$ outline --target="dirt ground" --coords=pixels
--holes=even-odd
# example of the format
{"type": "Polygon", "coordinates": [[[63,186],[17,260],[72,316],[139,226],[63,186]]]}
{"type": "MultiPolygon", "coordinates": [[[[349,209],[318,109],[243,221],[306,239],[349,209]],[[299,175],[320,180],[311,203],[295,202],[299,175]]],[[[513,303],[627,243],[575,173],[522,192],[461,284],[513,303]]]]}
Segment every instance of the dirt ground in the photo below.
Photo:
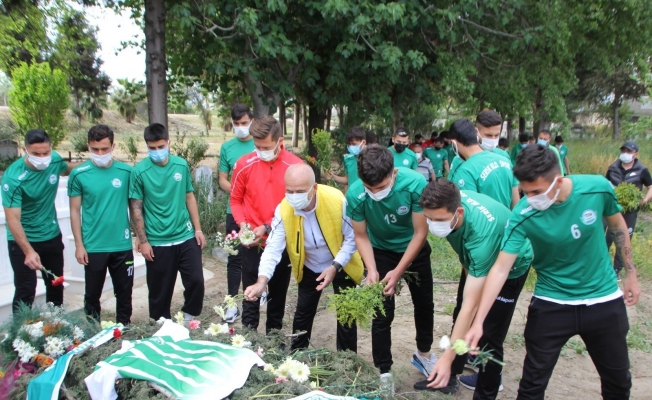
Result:
{"type": "MultiPolygon", "coordinates": [[[[547,399],[568,399],[591,400],[600,398],[600,384],[598,376],[589,356],[582,353],[583,345],[577,336],[571,340],[560,356],[547,390],[547,399]]],[[[424,378],[410,363],[415,348],[411,300],[406,289],[397,299],[396,316],[392,326],[392,349],[394,360],[393,370],[398,398],[417,399],[437,399],[450,397],[439,394],[416,393],[412,388],[413,383],[424,378]]],[[[498,399],[512,399],[516,397],[525,352],[522,334],[531,292],[522,292],[506,341],[505,366],[503,377],[504,391],[499,394],[498,399]]],[[[449,314],[455,301],[456,282],[444,282],[434,284],[435,312],[435,326],[433,350],[437,355],[441,352],[436,347],[440,337],[449,334],[452,320],[449,314]]],[[[636,349],[630,349],[631,370],[633,379],[632,399],[649,399],[652,392],[652,376],[647,365],[652,365],[652,354],[636,349]]],[[[204,262],[206,285],[206,300],[219,303],[226,293],[226,267],[208,254],[204,254],[204,262]]],[[[318,313],[315,319],[312,341],[316,347],[335,348],[335,315],[327,310],[326,296],[322,296],[318,313]]],[[[642,289],[643,293],[638,305],[628,310],[630,325],[648,321],[652,312],[652,286],[644,282],[642,289]]],[[[147,289],[143,278],[135,285],[133,322],[145,322],[147,318],[147,289]]],[[[296,287],[293,280],[289,291],[283,328],[290,333],[293,315],[296,304],[296,287]]],[[[372,363],[370,331],[358,329],[358,353],[372,363]]],[[[104,318],[110,318],[115,305],[114,300],[106,295],[102,305],[104,318]]],[[[183,288],[178,280],[172,307],[173,313],[181,307],[183,288]]],[[[208,308],[203,311],[202,319],[207,318],[212,322],[219,322],[217,316],[208,308]]],[[[455,398],[465,400],[472,399],[472,391],[463,388],[455,398]]],[[[240,320],[233,325],[240,328],[240,320]]],[[[330,287],[325,293],[333,293],[330,287]]],[[[260,319],[264,322],[264,311],[260,319]]],[[[265,326],[261,323],[261,332],[265,326]]]]}

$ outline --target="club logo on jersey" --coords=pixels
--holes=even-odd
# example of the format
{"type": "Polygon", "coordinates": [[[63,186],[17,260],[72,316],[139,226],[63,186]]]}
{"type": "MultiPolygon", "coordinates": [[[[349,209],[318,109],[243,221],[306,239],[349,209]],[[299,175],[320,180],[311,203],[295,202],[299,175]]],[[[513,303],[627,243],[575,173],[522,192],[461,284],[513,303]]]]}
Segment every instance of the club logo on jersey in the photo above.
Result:
{"type": "Polygon", "coordinates": [[[407,166],[409,163],[409,162],[406,158],[404,161],[403,159],[403,164],[407,166]]]}
{"type": "Polygon", "coordinates": [[[410,209],[409,208],[408,206],[402,205],[397,210],[397,214],[400,215],[404,215],[408,214],[410,209]]]}
{"type": "Polygon", "coordinates": [[[439,154],[437,154],[437,158],[441,158],[441,155],[439,154]]]}
{"type": "Polygon", "coordinates": [[[27,170],[26,170],[16,178],[20,181],[26,177],[29,171],[27,170]]]}
{"type": "Polygon", "coordinates": [[[584,211],[581,217],[582,222],[586,225],[590,225],[594,223],[597,219],[597,215],[596,211],[592,210],[589,209],[584,211]]]}
{"type": "Polygon", "coordinates": [[[458,182],[458,186],[463,187],[465,185],[465,181],[462,179],[461,178],[458,182]]]}
{"type": "Polygon", "coordinates": [[[120,179],[116,178],[111,181],[113,182],[111,182],[114,187],[117,188],[121,187],[122,183],[120,179]]]}
{"type": "Polygon", "coordinates": [[[367,191],[363,192],[359,195],[358,196],[358,197],[356,198],[361,199],[366,196],[367,193],[365,192],[367,191]]]}
{"type": "Polygon", "coordinates": [[[10,191],[8,190],[10,189],[8,184],[4,184],[3,187],[3,189],[6,193],[6,191],[10,191]]]}
{"type": "Polygon", "coordinates": [[[55,184],[57,180],[57,178],[55,174],[51,174],[49,178],[49,183],[51,184],[55,184]]]}
{"type": "Polygon", "coordinates": [[[192,225],[190,221],[187,221],[186,226],[187,226],[187,230],[190,231],[192,230],[192,225]]]}
{"type": "Polygon", "coordinates": [[[125,234],[124,232],[125,239],[129,239],[130,237],[130,233],[129,229],[125,229],[125,234]]]}
{"type": "Polygon", "coordinates": [[[181,181],[182,177],[182,176],[179,172],[175,173],[173,177],[175,181],[181,181]]]}
{"type": "Polygon", "coordinates": [[[523,209],[520,213],[520,215],[524,215],[525,214],[533,209],[531,206],[526,207],[528,208],[523,209]]]}

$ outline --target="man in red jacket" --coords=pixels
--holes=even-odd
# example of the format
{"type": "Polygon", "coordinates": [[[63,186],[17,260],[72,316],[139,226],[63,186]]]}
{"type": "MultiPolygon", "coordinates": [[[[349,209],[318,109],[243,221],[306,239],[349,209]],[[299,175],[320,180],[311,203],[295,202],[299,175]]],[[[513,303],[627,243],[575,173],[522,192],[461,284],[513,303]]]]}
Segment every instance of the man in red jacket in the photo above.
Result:
{"type": "MultiPolygon", "coordinates": [[[[256,283],[258,276],[258,268],[262,252],[259,246],[270,232],[275,209],[285,196],[284,174],[290,165],[302,163],[301,159],[284,149],[281,125],[272,115],[254,119],[249,131],[253,137],[255,151],[240,158],[233,167],[230,203],[233,217],[242,230],[245,224],[249,225],[258,239],[252,246],[241,248],[242,264],[242,285],[246,288],[256,283]]],[[[291,272],[289,259],[285,251],[282,258],[276,267],[273,277],[268,283],[266,332],[268,333],[273,329],[281,329],[291,272]]],[[[242,324],[257,331],[260,313],[258,302],[243,302],[242,324]]]]}

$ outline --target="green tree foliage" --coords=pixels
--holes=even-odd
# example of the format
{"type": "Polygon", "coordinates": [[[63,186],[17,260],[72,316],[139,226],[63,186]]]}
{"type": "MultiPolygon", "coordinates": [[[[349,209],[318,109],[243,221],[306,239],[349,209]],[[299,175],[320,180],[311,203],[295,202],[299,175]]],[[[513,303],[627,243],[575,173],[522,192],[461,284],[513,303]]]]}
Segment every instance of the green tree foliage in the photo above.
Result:
{"type": "Polygon", "coordinates": [[[22,63],[32,64],[44,61],[43,51],[47,49],[49,45],[46,29],[47,23],[45,11],[39,7],[37,1],[20,0],[0,1],[0,69],[11,77],[14,70],[22,63]]]}
{"type": "Polygon", "coordinates": [[[86,115],[93,119],[100,119],[103,113],[102,107],[107,101],[103,100],[112,81],[101,69],[103,61],[96,55],[100,47],[96,37],[96,29],[89,25],[83,13],[65,7],[60,13],[60,18],[56,21],[57,35],[51,60],[52,64],[66,73],[73,97],[73,110],[81,123],[81,116],[86,115]]]}
{"type": "Polygon", "coordinates": [[[54,148],[65,138],[64,123],[64,116],[69,104],[69,95],[70,89],[67,83],[67,77],[61,70],[51,69],[47,63],[28,65],[24,63],[13,71],[13,87],[9,94],[9,105],[12,117],[18,128],[19,134],[24,135],[28,130],[38,128],[45,130],[50,136],[54,148]]]}

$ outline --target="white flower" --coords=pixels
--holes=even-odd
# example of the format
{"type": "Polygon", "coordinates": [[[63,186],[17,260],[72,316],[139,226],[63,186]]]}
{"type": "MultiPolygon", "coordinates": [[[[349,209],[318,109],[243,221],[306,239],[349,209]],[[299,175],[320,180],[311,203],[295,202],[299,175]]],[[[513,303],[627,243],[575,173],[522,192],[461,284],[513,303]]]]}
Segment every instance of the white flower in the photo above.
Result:
{"type": "Polygon", "coordinates": [[[69,338],[64,338],[62,341],[62,345],[64,349],[64,350],[71,346],[73,343],[73,341],[69,338]]]}
{"type": "Polygon", "coordinates": [[[463,355],[469,352],[470,350],[467,343],[462,339],[458,339],[453,343],[452,347],[456,354],[459,355],[463,355]]]}
{"type": "Polygon", "coordinates": [[[184,325],[185,321],[184,313],[181,310],[174,315],[175,322],[180,325],[184,325]]]}
{"type": "Polygon", "coordinates": [[[276,372],[276,370],[272,364],[270,363],[264,365],[264,371],[274,373],[276,372]]]}
{"type": "Polygon", "coordinates": [[[286,361],[280,365],[276,368],[275,373],[277,377],[279,377],[288,378],[290,374],[291,364],[286,361]]]}
{"type": "Polygon", "coordinates": [[[225,323],[221,325],[213,323],[212,322],[210,326],[209,327],[204,333],[208,335],[209,334],[213,336],[215,336],[219,334],[225,334],[229,332],[229,328],[227,323],[225,323]]]}
{"type": "Polygon", "coordinates": [[[28,343],[20,339],[16,338],[12,343],[14,350],[19,353],[19,354],[23,352],[26,346],[28,346],[28,343]]]}
{"type": "Polygon", "coordinates": [[[85,335],[82,329],[77,326],[74,326],[73,329],[73,339],[75,340],[79,340],[83,339],[85,335]]]}
{"type": "Polygon", "coordinates": [[[44,347],[44,352],[49,355],[53,358],[57,358],[65,353],[64,340],[63,342],[60,338],[51,336],[46,338],[46,343],[44,347]]]}
{"type": "Polygon", "coordinates": [[[232,308],[237,307],[237,304],[235,300],[232,296],[228,295],[226,295],[224,299],[224,304],[228,310],[229,309],[232,308]]]}
{"type": "Polygon", "coordinates": [[[231,338],[232,346],[241,348],[243,347],[247,347],[251,346],[251,342],[245,340],[245,337],[239,334],[236,334],[231,338]]]}
{"type": "Polygon", "coordinates": [[[241,231],[239,236],[240,242],[243,245],[249,245],[253,244],[256,239],[256,235],[250,230],[245,227],[243,231],[241,231]]]}
{"type": "Polygon", "coordinates": [[[310,388],[314,389],[318,389],[318,387],[317,382],[313,381],[311,381],[309,387],[310,385],[310,388]]]}
{"type": "Polygon", "coordinates": [[[308,380],[310,373],[309,367],[305,364],[300,362],[294,362],[290,371],[290,376],[293,380],[297,382],[302,383],[308,380]]]}
{"type": "Polygon", "coordinates": [[[42,329],[43,327],[43,323],[44,322],[40,321],[38,322],[33,324],[27,325],[23,325],[23,329],[33,338],[38,338],[43,336],[44,334],[42,329]]]}
{"type": "Polygon", "coordinates": [[[25,362],[23,363],[29,362],[35,357],[39,354],[38,353],[35,349],[35,348],[28,344],[25,344],[25,346],[22,350],[22,351],[18,352],[21,362],[25,362]]]}
{"type": "Polygon", "coordinates": [[[223,307],[221,306],[215,306],[213,309],[218,315],[219,316],[223,319],[225,319],[225,311],[223,307]]]}
{"type": "Polygon", "coordinates": [[[439,346],[442,349],[447,349],[452,345],[448,336],[444,336],[440,339],[439,346]]]}

